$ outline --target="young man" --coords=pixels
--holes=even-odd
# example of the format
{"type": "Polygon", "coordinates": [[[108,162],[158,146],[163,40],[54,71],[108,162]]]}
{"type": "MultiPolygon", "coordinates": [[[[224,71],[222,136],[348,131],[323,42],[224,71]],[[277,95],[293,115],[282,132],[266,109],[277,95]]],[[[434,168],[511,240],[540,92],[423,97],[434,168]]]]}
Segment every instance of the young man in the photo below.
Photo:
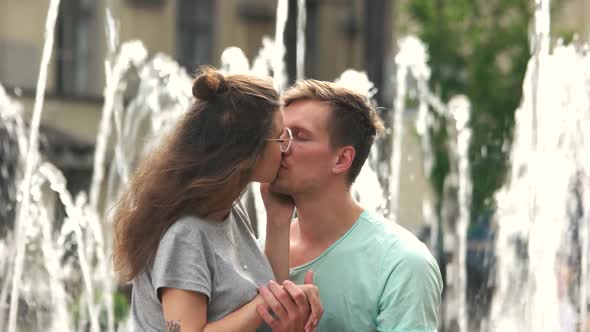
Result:
{"type": "Polygon", "coordinates": [[[314,270],[314,282],[319,289],[324,312],[317,331],[351,331],[423,332],[437,330],[437,316],[441,298],[442,282],[438,265],[424,244],[406,230],[363,209],[352,197],[350,188],[365,162],[376,135],[383,130],[383,125],[366,97],[332,83],[313,80],[299,81],[284,94],[284,123],[293,132],[293,141],[288,151],[284,153],[278,176],[271,185],[271,191],[292,196],[299,216],[291,225],[289,263],[291,280],[302,284],[306,270],[314,270]]]}

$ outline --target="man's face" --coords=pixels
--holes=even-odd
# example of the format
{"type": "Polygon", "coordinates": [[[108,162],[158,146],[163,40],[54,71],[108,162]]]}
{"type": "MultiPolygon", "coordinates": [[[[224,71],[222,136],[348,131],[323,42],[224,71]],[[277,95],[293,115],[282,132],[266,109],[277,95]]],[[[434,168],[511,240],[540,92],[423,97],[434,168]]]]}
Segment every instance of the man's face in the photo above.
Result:
{"type": "Polygon", "coordinates": [[[293,103],[286,107],[284,114],[284,126],[292,129],[294,140],[289,151],[283,154],[278,176],[271,185],[271,190],[285,194],[293,195],[321,190],[330,179],[332,175],[331,169],[335,158],[329,142],[328,122],[332,111],[329,105],[316,100],[301,100],[293,103]]]}

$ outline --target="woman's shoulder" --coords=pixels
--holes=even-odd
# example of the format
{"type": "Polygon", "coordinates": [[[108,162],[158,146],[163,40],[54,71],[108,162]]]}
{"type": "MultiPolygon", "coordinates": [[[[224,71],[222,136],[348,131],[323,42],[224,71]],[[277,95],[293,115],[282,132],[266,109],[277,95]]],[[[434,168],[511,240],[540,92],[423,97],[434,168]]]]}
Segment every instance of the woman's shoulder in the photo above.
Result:
{"type": "MultiPolygon", "coordinates": [[[[226,226],[227,222],[213,221],[194,215],[183,215],[167,229],[163,235],[163,237],[182,238],[199,236],[202,234],[208,234],[212,232],[218,233],[226,226]]],[[[233,218],[236,223],[243,224],[251,231],[251,225],[245,208],[238,199],[232,206],[232,210],[233,218]]]]}
{"type": "Polygon", "coordinates": [[[191,215],[186,215],[181,217],[168,228],[163,235],[162,238],[183,238],[199,236],[204,232],[208,231],[211,227],[215,227],[212,223],[204,219],[197,216],[191,215]]]}
{"type": "Polygon", "coordinates": [[[171,259],[171,255],[182,255],[182,253],[188,253],[196,251],[202,252],[203,251],[207,252],[213,250],[216,235],[220,231],[216,231],[208,225],[206,221],[195,216],[183,216],[169,227],[160,238],[158,246],[158,256],[167,257],[165,260],[171,259]]]}

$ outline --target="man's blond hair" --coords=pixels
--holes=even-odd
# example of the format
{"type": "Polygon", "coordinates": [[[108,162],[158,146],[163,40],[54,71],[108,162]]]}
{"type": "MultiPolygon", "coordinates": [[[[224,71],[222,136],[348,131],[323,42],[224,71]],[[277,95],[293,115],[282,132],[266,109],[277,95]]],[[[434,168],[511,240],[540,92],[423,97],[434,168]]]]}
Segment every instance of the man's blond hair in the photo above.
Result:
{"type": "Polygon", "coordinates": [[[332,110],[328,125],[331,146],[335,148],[346,146],[351,146],[355,149],[356,153],[348,174],[348,183],[353,184],[367,158],[375,138],[383,132],[384,128],[383,123],[377,114],[371,102],[366,96],[331,82],[308,79],[299,81],[285,92],[282,98],[284,108],[299,100],[315,100],[329,104],[332,110]]]}

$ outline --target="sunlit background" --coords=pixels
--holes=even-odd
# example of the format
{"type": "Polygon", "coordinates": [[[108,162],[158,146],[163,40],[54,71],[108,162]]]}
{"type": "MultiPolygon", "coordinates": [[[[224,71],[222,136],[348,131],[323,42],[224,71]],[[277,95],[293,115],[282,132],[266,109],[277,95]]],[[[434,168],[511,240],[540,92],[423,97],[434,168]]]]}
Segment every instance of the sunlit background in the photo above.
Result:
{"type": "MultiPolygon", "coordinates": [[[[440,264],[446,286],[438,331],[590,331],[588,271],[590,208],[590,54],[590,0],[364,0],[0,0],[0,331],[129,331],[129,285],[119,283],[110,265],[112,235],[109,214],[143,152],[161,137],[190,101],[191,76],[200,65],[212,65],[228,72],[271,76],[280,91],[301,77],[339,82],[373,97],[388,130],[379,140],[354,187],[355,196],[367,207],[406,227],[428,245],[440,264]]],[[[259,236],[264,237],[264,214],[255,185],[244,197],[259,236]]]]}

